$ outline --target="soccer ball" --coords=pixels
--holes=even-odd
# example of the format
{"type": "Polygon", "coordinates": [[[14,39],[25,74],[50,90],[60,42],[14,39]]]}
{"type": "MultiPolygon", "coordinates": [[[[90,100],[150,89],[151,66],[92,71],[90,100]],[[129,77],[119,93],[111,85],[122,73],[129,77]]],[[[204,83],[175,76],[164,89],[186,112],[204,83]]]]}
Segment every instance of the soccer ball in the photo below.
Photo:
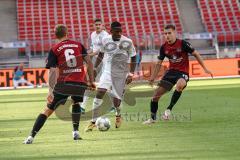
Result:
{"type": "Polygon", "coordinates": [[[107,117],[99,117],[96,121],[96,125],[99,131],[107,131],[110,127],[111,126],[110,121],[107,117]]]}

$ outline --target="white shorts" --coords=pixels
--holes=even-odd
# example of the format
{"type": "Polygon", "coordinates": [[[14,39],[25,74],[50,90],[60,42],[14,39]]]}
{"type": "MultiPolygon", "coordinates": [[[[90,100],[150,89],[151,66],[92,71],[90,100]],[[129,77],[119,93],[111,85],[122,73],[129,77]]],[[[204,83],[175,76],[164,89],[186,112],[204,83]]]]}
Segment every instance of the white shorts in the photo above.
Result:
{"type": "Polygon", "coordinates": [[[119,99],[123,99],[122,98],[124,94],[125,87],[126,77],[112,77],[110,73],[105,72],[104,71],[101,75],[99,82],[98,87],[99,88],[107,89],[108,91],[111,90],[111,94],[115,97],[119,99]]]}

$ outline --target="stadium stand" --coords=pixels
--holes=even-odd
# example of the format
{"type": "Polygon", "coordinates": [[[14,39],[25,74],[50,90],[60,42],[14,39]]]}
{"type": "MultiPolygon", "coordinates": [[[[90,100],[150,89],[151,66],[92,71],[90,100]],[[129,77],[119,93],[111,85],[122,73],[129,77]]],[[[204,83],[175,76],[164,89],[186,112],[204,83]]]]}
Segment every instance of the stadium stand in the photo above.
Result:
{"type": "Polygon", "coordinates": [[[159,37],[162,28],[164,24],[171,23],[175,24],[178,32],[182,34],[182,26],[179,17],[178,9],[175,0],[158,0],[154,1],[136,0],[104,0],[100,1],[80,0],[64,0],[59,1],[55,0],[43,0],[39,1],[25,0],[17,0],[18,34],[19,40],[40,40],[35,42],[34,42],[32,50],[48,50],[49,46],[48,43],[43,44],[42,40],[47,40],[51,41],[54,37],[52,30],[56,24],[60,23],[67,24],[70,31],[70,37],[74,39],[80,39],[83,41],[90,33],[93,29],[92,23],[95,18],[102,18],[107,28],[111,21],[118,20],[122,22],[126,22],[124,26],[125,35],[133,37],[144,37],[135,39],[135,43],[142,44],[147,43],[144,41],[146,36],[155,36],[155,43],[160,44],[161,39],[159,37]]]}
{"type": "Polygon", "coordinates": [[[198,0],[198,4],[201,14],[204,25],[205,24],[207,32],[217,32],[218,34],[218,41],[221,42],[240,42],[240,4],[238,0],[198,0]]]}
{"type": "MultiPolygon", "coordinates": [[[[135,44],[145,49],[156,49],[156,46],[162,44],[162,36],[161,34],[164,24],[172,23],[177,26],[177,31],[179,34],[190,31],[186,28],[186,24],[183,20],[187,19],[183,12],[184,8],[183,5],[179,5],[180,1],[174,0],[100,0],[102,1],[94,0],[19,0],[13,1],[17,3],[17,27],[13,26],[12,28],[17,28],[17,39],[27,41],[30,47],[31,54],[35,56],[40,55],[40,57],[45,54],[54,42],[54,38],[53,29],[56,24],[60,23],[67,24],[70,31],[70,38],[82,41],[87,47],[88,43],[88,37],[93,28],[92,23],[95,17],[103,19],[107,30],[111,21],[118,20],[125,23],[123,24],[124,34],[131,37],[135,44]]],[[[199,10],[203,24],[203,30],[197,32],[212,32],[217,34],[219,44],[236,46],[236,44],[240,43],[240,5],[238,0],[194,0],[192,10],[199,10]]],[[[25,55],[25,51],[23,49],[19,49],[19,55],[25,55]]],[[[206,44],[212,47],[209,40],[206,44]]],[[[201,18],[193,15],[192,15],[196,19],[201,18]]],[[[191,23],[189,23],[188,27],[191,27],[191,23]]]]}

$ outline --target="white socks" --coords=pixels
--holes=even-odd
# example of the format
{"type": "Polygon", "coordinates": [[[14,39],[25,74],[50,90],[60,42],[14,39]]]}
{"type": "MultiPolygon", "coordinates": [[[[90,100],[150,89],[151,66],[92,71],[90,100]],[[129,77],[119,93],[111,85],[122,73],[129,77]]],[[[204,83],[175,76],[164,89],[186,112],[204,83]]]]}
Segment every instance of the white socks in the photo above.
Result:
{"type": "Polygon", "coordinates": [[[102,99],[94,98],[93,103],[93,115],[92,122],[96,122],[96,120],[98,117],[100,106],[102,105],[103,101],[102,99]]]}
{"type": "Polygon", "coordinates": [[[87,101],[89,97],[88,96],[84,96],[83,98],[83,102],[81,103],[80,104],[81,107],[85,109],[87,101]]]}

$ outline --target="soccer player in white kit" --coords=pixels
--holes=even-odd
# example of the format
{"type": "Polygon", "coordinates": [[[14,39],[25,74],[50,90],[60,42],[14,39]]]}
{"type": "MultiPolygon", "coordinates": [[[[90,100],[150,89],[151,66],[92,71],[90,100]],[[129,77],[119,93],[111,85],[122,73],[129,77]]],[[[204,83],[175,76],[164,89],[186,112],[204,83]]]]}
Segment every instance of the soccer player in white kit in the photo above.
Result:
{"type": "Polygon", "coordinates": [[[91,43],[89,55],[91,56],[98,55],[101,47],[102,47],[102,39],[107,36],[109,35],[108,32],[105,31],[101,19],[95,19],[94,24],[95,31],[91,33],[91,36],[90,37],[91,43]]]}
{"type": "MultiPolygon", "coordinates": [[[[102,71],[103,71],[100,78],[98,87],[96,95],[93,102],[93,112],[95,112],[97,108],[99,108],[103,102],[103,98],[105,94],[110,89],[113,97],[113,103],[116,110],[116,115],[115,128],[119,128],[122,120],[120,110],[121,110],[120,106],[122,98],[124,93],[125,85],[131,83],[133,76],[136,64],[136,52],[132,40],[122,35],[122,31],[121,24],[116,21],[111,24],[111,35],[107,36],[108,37],[103,38],[101,51],[104,53],[104,58],[102,71]],[[128,61],[130,57],[131,58],[130,69],[129,73],[128,61]]],[[[86,131],[92,131],[95,126],[95,123],[98,115],[94,113],[93,114],[92,120],[85,130],[86,131]]]]}
{"type": "MultiPolygon", "coordinates": [[[[90,39],[91,43],[90,48],[88,54],[89,55],[92,57],[92,61],[94,61],[96,62],[94,66],[95,69],[94,72],[96,78],[97,74],[98,73],[99,73],[101,69],[101,67],[98,62],[100,62],[99,60],[97,63],[96,59],[101,59],[103,58],[103,54],[100,50],[102,46],[102,39],[105,37],[109,35],[108,32],[105,31],[101,19],[95,19],[94,21],[94,25],[95,31],[91,33],[90,39]]],[[[85,111],[86,105],[88,97],[88,91],[86,91],[84,97],[83,102],[81,104],[81,111],[84,115],[85,111]]]]}

